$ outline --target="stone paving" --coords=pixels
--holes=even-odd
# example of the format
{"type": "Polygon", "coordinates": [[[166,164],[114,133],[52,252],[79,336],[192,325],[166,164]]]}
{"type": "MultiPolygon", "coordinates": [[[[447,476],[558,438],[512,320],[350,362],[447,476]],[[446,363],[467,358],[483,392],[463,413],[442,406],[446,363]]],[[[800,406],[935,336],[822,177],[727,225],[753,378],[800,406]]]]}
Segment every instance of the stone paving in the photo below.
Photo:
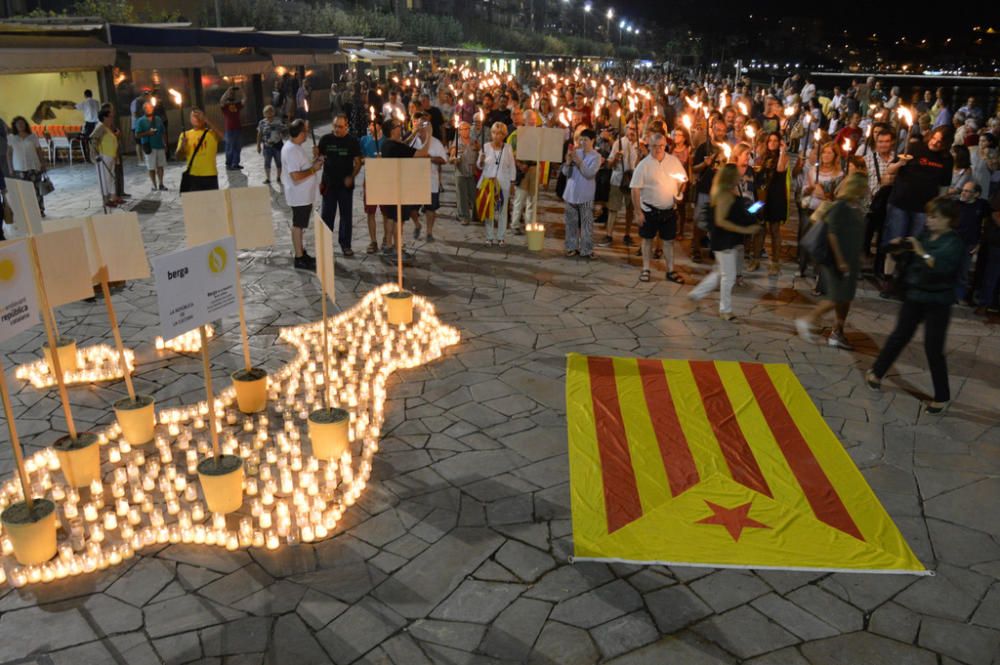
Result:
{"type": "MultiPolygon", "coordinates": [[[[661,267],[650,284],[638,283],[638,259],[614,247],[590,263],[561,255],[561,208],[551,193],[542,194],[542,220],[550,229],[543,254],[529,253],[521,237],[510,235],[506,249],[484,247],[482,229],[454,223],[451,190],[432,244],[416,241],[417,261],[406,273],[408,287],[432,299],[443,322],[460,328],[463,340],[432,364],[395,375],[389,385],[385,435],[368,488],[340,525],[336,536],[318,544],[234,552],[183,544],[147,548],[123,566],[77,578],[16,589],[0,586],[0,663],[171,664],[448,664],[670,665],[997,665],[1000,661],[1000,426],[997,415],[1000,339],[995,328],[957,309],[947,343],[955,402],[944,416],[921,416],[918,397],[930,389],[919,342],[905,352],[881,395],[868,392],[860,376],[893,324],[896,307],[864,288],[848,320],[855,354],[804,343],[794,335],[790,321],[811,305],[806,286],[787,269],[775,282],[758,273],[734,293],[739,324],[720,321],[713,297],[695,309],[684,297],[690,287],[664,282],[661,267]],[[938,573],[933,577],[744,571],[566,562],[572,550],[564,403],[564,355],[571,351],[596,354],[789,362],[921,560],[938,573]]],[[[276,187],[273,200],[278,247],[246,253],[241,259],[255,357],[274,370],[291,356],[276,338],[279,328],[319,318],[318,280],[291,267],[287,209],[276,187]]],[[[196,402],[204,396],[197,356],[158,356],[152,342],[158,331],[155,294],[149,281],[131,283],[115,300],[127,344],[137,352],[136,387],[166,406],[196,402]]],[[[41,332],[18,337],[2,349],[23,440],[29,452],[49,445],[66,427],[55,395],[13,382],[13,364],[36,359],[41,332]]],[[[126,178],[151,256],[175,249],[184,242],[177,192],[148,194],[148,178],[131,161],[126,178]]],[[[363,252],[368,239],[362,219],[354,231],[356,257],[337,259],[337,298],[342,308],[395,275],[393,267],[363,252]]],[[[49,215],[76,216],[101,211],[92,169],[81,165],[56,169],[49,215]]],[[[57,312],[61,329],[84,345],[110,340],[101,302],[68,304],[57,312]]],[[[110,403],[126,394],[122,384],[70,389],[75,415],[83,429],[112,421],[110,403]]],[[[225,320],[211,349],[218,383],[241,364],[237,320],[225,320]]],[[[221,177],[236,187],[262,182],[261,160],[247,148],[244,172],[221,177]]],[[[0,446],[0,473],[11,473],[9,445],[0,446]]],[[[680,269],[693,279],[706,270],[684,258],[680,269]]],[[[181,167],[172,163],[166,180],[176,189],[181,167]]]]}

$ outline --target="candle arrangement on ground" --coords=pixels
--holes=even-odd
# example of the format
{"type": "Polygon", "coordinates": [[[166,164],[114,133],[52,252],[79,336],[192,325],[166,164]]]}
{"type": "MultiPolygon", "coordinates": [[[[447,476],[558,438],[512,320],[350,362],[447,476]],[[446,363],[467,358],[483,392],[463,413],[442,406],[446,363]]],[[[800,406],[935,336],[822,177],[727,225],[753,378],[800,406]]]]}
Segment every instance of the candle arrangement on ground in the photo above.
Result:
{"type": "MultiPolygon", "coordinates": [[[[166,340],[159,336],[156,337],[154,341],[155,347],[158,353],[170,352],[179,353],[199,353],[202,347],[199,333],[196,329],[173,338],[166,340]]],[[[206,332],[208,339],[211,340],[215,334],[214,326],[206,325],[206,332]]]]}
{"type": "MultiPolygon", "coordinates": [[[[15,556],[15,534],[9,522],[0,538],[0,580],[16,587],[83,574],[116,565],[145,547],[168,543],[195,543],[234,549],[253,547],[275,548],[326,538],[366,487],[381,434],[388,376],[393,372],[432,361],[461,339],[457,330],[440,322],[431,303],[415,295],[413,324],[390,325],[385,296],[399,287],[389,283],[368,293],[357,305],[329,320],[327,354],[332,358],[328,382],[322,370],[323,321],[282,329],[281,338],[296,349],[295,359],[269,376],[267,411],[247,415],[238,410],[234,386],[218,392],[211,406],[207,403],[158,410],[155,433],[149,444],[130,445],[117,422],[95,432],[101,461],[101,477],[81,478],[75,470],[63,467],[71,450],[47,449],[24,459],[25,479],[42,510],[52,504],[59,535],[55,556],[48,561],[30,556],[31,563],[19,563],[15,556]],[[208,422],[215,420],[223,462],[231,455],[242,459],[242,504],[222,506],[223,512],[211,513],[206,504],[214,502],[204,476],[199,482],[199,463],[213,452],[208,422]],[[316,450],[309,434],[318,425],[309,421],[310,414],[323,404],[323,392],[328,389],[337,407],[325,434],[323,450],[316,450]]],[[[0,511],[22,500],[22,484],[14,477],[0,486],[0,511]]],[[[220,497],[230,499],[234,488],[221,488],[220,497]]]]}
{"type": "MultiPolygon", "coordinates": [[[[124,375],[121,368],[117,350],[112,345],[98,344],[81,349],[77,349],[75,355],[76,363],[74,369],[68,369],[66,363],[61,363],[65,385],[75,385],[111,381],[122,379],[124,375]]],[[[15,370],[15,376],[18,380],[27,381],[36,389],[49,388],[56,385],[56,379],[46,359],[39,360],[17,366],[15,370]]],[[[125,350],[127,363],[130,370],[134,369],[134,351],[125,350]]]]}

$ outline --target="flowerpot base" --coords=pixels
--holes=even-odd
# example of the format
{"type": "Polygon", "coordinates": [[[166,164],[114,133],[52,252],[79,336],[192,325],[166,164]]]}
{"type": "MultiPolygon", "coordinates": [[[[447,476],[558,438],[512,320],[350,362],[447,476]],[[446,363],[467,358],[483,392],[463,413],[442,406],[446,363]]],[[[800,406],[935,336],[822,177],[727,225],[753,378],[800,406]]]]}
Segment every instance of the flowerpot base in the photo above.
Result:
{"type": "Polygon", "coordinates": [[[55,504],[47,499],[35,499],[33,507],[30,511],[25,502],[16,503],[7,508],[0,517],[5,531],[11,542],[16,560],[22,565],[34,565],[43,563],[53,558],[57,552],[55,504]]]}
{"type": "MultiPolygon", "coordinates": [[[[78,370],[77,346],[75,339],[61,338],[56,341],[57,347],[57,354],[61,369],[64,374],[78,370]]],[[[56,375],[53,367],[51,350],[46,342],[42,347],[42,351],[46,362],[52,375],[56,375]]]]}
{"type": "Polygon", "coordinates": [[[338,460],[349,447],[349,425],[350,413],[342,409],[332,408],[313,411],[308,418],[308,429],[314,458],[328,460],[338,460]]]}
{"type": "Polygon", "coordinates": [[[259,368],[252,368],[248,370],[240,370],[230,375],[236,392],[237,405],[240,411],[245,414],[254,414],[265,410],[267,406],[268,373],[264,370],[259,368]]]}
{"type": "Polygon", "coordinates": [[[155,425],[154,398],[147,395],[137,395],[135,402],[128,398],[117,401],[113,405],[118,423],[122,431],[122,435],[130,445],[139,446],[147,444],[154,440],[155,425]]]}
{"type": "Polygon", "coordinates": [[[214,456],[203,460],[196,467],[209,512],[224,514],[234,512],[242,506],[243,500],[243,458],[233,455],[221,455],[218,460],[214,456]]]}
{"type": "Polygon", "coordinates": [[[385,297],[388,311],[388,322],[393,325],[404,325],[412,323],[413,317],[413,294],[406,291],[389,292],[385,297]]]}
{"type": "Polygon", "coordinates": [[[94,480],[101,481],[100,445],[97,435],[89,432],[81,432],[75,441],[68,436],[61,437],[53,445],[60,463],[60,466],[67,481],[72,486],[78,488],[89,486],[94,480]]]}

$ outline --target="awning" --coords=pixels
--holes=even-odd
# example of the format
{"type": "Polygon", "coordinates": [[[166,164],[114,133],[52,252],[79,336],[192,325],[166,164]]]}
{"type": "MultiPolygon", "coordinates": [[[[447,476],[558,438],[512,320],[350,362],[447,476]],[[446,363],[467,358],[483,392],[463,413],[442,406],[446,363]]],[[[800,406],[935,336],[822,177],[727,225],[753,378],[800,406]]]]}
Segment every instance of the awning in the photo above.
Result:
{"type": "Polygon", "coordinates": [[[293,67],[296,66],[307,66],[316,64],[316,60],[312,51],[277,49],[268,49],[267,52],[271,57],[272,61],[275,66],[293,67]]]}
{"type": "Polygon", "coordinates": [[[211,54],[204,50],[190,47],[185,48],[129,47],[127,51],[131,61],[131,69],[136,70],[169,69],[208,68],[213,66],[214,62],[211,54]]]}
{"type": "Polygon", "coordinates": [[[344,64],[348,62],[348,54],[338,51],[315,52],[315,62],[319,65],[340,64],[344,64]]]}
{"type": "Polygon", "coordinates": [[[419,60],[419,56],[413,53],[406,51],[388,50],[383,52],[384,55],[394,62],[399,62],[419,60]]]}
{"type": "Polygon", "coordinates": [[[368,62],[375,65],[386,65],[391,64],[392,60],[384,55],[382,52],[372,50],[365,48],[360,49],[347,49],[348,54],[361,61],[368,62]]]}
{"type": "Polygon", "coordinates": [[[265,56],[246,54],[215,54],[214,59],[214,67],[221,76],[246,76],[265,73],[271,70],[273,64],[271,59],[265,56]]]}
{"type": "Polygon", "coordinates": [[[5,35],[0,45],[0,74],[77,71],[97,70],[115,64],[116,52],[114,48],[96,39],[84,37],[72,37],[5,35]]]}

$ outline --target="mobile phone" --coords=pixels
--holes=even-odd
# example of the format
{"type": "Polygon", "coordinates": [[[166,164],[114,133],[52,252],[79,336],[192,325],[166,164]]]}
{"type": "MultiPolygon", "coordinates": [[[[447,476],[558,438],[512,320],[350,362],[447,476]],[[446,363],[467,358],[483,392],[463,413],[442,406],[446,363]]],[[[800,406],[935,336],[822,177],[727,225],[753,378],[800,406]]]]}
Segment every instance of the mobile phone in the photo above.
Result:
{"type": "Polygon", "coordinates": [[[764,205],[764,201],[757,201],[748,208],[748,212],[751,214],[755,214],[762,209],[764,205]]]}

